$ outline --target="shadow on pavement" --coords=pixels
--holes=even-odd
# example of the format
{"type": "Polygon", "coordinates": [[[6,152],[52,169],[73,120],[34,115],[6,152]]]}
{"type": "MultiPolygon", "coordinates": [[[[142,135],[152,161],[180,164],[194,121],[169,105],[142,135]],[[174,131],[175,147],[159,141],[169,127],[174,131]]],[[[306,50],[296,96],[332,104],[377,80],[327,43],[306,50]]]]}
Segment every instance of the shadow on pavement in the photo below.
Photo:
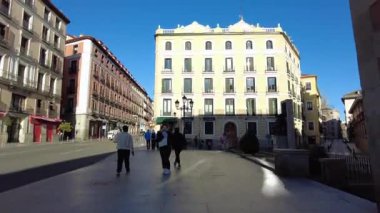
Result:
{"type": "Polygon", "coordinates": [[[115,153],[110,151],[110,153],[106,153],[98,155],[81,158],[52,164],[38,167],[16,172],[5,174],[0,175],[0,193],[19,187],[41,180],[74,170],[91,165],[102,160],[111,155],[115,153]]]}

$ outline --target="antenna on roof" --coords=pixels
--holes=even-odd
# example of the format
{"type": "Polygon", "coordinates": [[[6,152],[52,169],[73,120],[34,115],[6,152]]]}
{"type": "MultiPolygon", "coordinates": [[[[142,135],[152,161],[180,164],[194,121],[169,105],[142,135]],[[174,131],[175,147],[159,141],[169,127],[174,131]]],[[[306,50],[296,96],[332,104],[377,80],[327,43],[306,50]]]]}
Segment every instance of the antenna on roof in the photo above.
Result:
{"type": "Polygon", "coordinates": [[[239,16],[241,22],[243,19],[243,0],[240,0],[240,15],[239,16]]]}

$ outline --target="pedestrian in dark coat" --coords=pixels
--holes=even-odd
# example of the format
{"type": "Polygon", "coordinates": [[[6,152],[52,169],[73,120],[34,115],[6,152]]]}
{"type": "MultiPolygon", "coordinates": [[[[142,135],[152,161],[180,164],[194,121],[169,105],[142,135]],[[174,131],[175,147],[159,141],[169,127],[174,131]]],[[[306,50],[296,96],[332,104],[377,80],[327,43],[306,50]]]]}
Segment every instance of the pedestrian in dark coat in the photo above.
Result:
{"type": "Polygon", "coordinates": [[[157,140],[160,152],[162,162],[163,172],[164,175],[168,175],[171,173],[170,170],[170,162],[169,160],[171,152],[171,146],[170,142],[171,142],[170,130],[167,125],[162,125],[161,130],[161,131],[157,133],[157,140]]]}
{"type": "Polygon", "coordinates": [[[155,150],[156,146],[156,134],[154,130],[152,130],[151,136],[152,146],[152,150],[155,150]]]}
{"type": "Polygon", "coordinates": [[[185,139],[184,135],[179,132],[179,128],[175,128],[175,131],[173,135],[172,136],[172,146],[175,151],[175,155],[176,155],[174,164],[175,168],[176,166],[179,168],[181,167],[180,158],[180,154],[183,149],[184,148],[186,143],[186,139],[185,139]]]}

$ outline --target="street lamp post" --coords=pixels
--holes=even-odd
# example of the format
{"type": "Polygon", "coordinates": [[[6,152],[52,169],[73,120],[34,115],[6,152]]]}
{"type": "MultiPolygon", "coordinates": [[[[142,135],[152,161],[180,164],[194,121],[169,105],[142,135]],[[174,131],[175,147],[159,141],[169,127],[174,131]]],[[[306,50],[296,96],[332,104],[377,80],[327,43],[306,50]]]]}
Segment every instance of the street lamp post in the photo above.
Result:
{"type": "Polygon", "coordinates": [[[182,105],[180,108],[180,104],[179,100],[176,100],[175,102],[175,106],[177,110],[181,110],[182,114],[183,126],[183,134],[185,137],[185,125],[186,111],[190,110],[190,114],[192,114],[193,105],[194,103],[192,99],[189,99],[185,96],[183,96],[182,99],[182,105]]]}

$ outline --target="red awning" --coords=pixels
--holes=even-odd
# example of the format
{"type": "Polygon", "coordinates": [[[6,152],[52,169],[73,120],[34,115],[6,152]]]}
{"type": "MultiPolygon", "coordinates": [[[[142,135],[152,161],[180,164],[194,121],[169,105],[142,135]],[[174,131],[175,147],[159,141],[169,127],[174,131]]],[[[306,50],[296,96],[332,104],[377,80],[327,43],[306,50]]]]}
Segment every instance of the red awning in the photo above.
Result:
{"type": "Polygon", "coordinates": [[[56,123],[60,123],[62,120],[58,118],[55,118],[55,119],[39,116],[31,116],[32,119],[36,119],[42,121],[56,123]]]}
{"type": "Polygon", "coordinates": [[[6,116],[7,112],[0,112],[0,119],[6,116]]]}

